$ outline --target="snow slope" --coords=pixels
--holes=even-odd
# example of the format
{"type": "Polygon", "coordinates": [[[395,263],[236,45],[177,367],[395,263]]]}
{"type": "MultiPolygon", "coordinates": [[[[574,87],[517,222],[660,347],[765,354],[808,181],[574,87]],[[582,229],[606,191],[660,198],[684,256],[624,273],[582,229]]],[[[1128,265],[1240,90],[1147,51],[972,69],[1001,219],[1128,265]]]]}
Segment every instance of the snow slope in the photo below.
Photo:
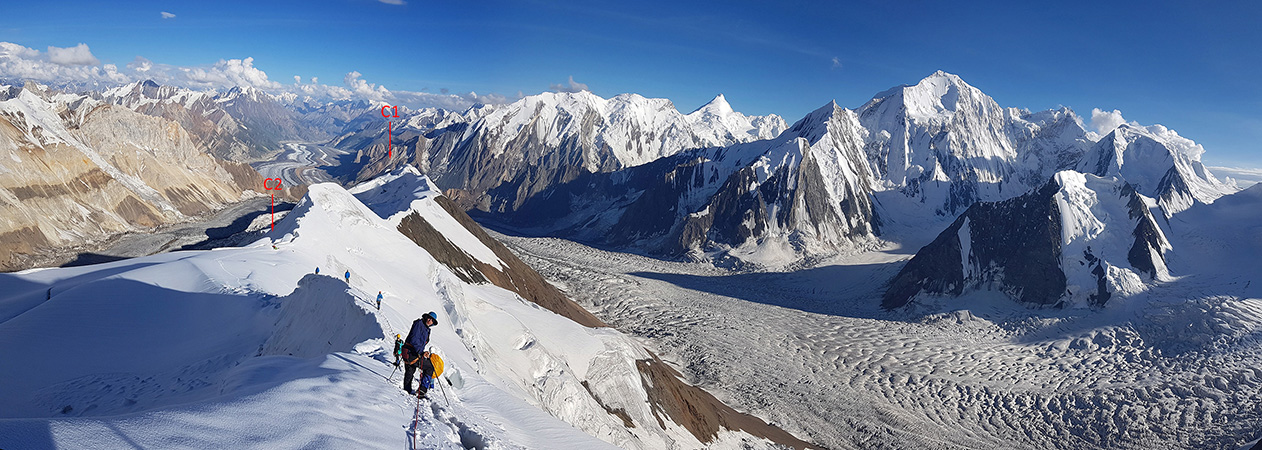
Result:
{"type": "MultiPolygon", "coordinates": [[[[336,185],[320,184],[264,238],[245,247],[171,253],[78,268],[32,270],[0,276],[0,382],[0,448],[118,447],[395,448],[407,445],[415,403],[399,390],[400,377],[388,364],[394,334],[405,334],[413,318],[437,310],[440,324],[432,333],[431,348],[446,359],[449,384],[421,404],[420,448],[630,448],[767,447],[769,442],[725,428],[704,443],[656,407],[636,366],[653,358],[635,341],[613,330],[584,327],[496,286],[467,283],[395,229],[408,211],[448,231],[459,224],[441,208],[425,207],[438,193],[412,170],[394,174],[392,179],[357,189],[363,201],[336,185]],[[380,312],[372,305],[378,291],[386,293],[380,312]]],[[[453,232],[445,237],[460,248],[488,258],[485,246],[472,235],[453,232]]]]}

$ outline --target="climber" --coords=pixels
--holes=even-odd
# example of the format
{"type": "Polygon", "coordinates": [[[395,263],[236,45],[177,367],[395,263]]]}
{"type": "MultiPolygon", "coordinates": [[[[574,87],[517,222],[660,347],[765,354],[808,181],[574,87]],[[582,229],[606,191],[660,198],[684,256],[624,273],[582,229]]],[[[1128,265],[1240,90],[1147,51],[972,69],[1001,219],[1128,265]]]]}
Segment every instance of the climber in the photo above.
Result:
{"type": "Polygon", "coordinates": [[[414,321],[403,346],[402,356],[405,363],[404,388],[409,394],[414,394],[420,397],[424,397],[428,389],[432,387],[432,379],[434,371],[429,352],[424,350],[429,343],[430,329],[438,324],[435,312],[428,312],[420,318],[414,321]],[[420,387],[414,392],[412,388],[412,377],[418,367],[422,370],[420,387]]]}

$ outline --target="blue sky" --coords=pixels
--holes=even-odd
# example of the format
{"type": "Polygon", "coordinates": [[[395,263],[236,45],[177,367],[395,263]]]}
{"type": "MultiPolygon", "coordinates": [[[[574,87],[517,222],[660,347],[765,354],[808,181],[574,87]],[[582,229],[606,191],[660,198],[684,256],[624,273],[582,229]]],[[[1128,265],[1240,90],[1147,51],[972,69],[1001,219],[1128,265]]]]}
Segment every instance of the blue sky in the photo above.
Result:
{"type": "Polygon", "coordinates": [[[1089,120],[1093,109],[1120,110],[1126,120],[1165,125],[1205,146],[1209,164],[1262,167],[1262,4],[1241,2],[1144,2],[1007,2],[959,4],[926,1],[816,2],[710,2],[682,5],[672,2],[594,2],[408,1],[400,6],[373,0],[176,2],[20,2],[8,5],[0,23],[0,39],[39,51],[86,44],[97,62],[124,68],[138,56],[169,67],[210,67],[222,60],[247,58],[274,83],[294,84],[293,75],[341,87],[351,71],[362,74],[354,79],[395,91],[499,94],[508,99],[545,91],[572,78],[603,97],[629,92],[670,99],[685,113],[723,92],[736,110],[751,114],[778,113],[791,122],[833,99],[844,107],[857,107],[878,92],[900,84],[911,84],[939,69],[957,74],[1004,105],[1038,110],[1067,105],[1089,120]]]}

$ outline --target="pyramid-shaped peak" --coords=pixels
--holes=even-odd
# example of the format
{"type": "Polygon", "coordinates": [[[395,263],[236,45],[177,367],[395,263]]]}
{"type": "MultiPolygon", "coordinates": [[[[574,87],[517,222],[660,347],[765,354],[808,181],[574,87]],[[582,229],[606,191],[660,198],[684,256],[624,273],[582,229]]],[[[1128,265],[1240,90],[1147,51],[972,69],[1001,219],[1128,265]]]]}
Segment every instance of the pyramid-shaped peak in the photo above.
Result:
{"type": "Polygon", "coordinates": [[[959,76],[939,70],[912,86],[905,86],[900,90],[892,92],[887,90],[887,94],[900,94],[908,112],[912,117],[921,118],[938,117],[956,112],[961,102],[965,102],[973,104],[986,103],[994,103],[991,99],[979,90],[963,81],[959,76]]]}
{"type": "Polygon", "coordinates": [[[831,100],[819,108],[808,115],[810,116],[832,116],[836,110],[840,109],[835,100],[831,100]]]}
{"type": "Polygon", "coordinates": [[[730,114],[735,111],[733,109],[726,99],[724,95],[720,93],[714,97],[711,101],[694,111],[694,113],[701,112],[708,112],[715,115],[724,116],[730,114]]]}
{"type": "Polygon", "coordinates": [[[780,135],[783,138],[801,137],[806,138],[810,141],[814,141],[827,132],[828,128],[828,123],[839,113],[844,110],[836,104],[835,99],[818,108],[805,116],[796,122],[785,132],[780,135]]]}

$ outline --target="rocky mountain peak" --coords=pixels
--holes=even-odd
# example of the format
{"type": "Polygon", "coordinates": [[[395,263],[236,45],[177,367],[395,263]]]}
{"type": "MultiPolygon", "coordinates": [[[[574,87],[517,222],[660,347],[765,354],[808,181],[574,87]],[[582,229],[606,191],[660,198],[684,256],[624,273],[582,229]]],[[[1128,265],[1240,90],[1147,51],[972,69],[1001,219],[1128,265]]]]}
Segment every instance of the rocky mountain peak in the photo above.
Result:
{"type": "Polygon", "coordinates": [[[808,114],[796,122],[782,134],[781,139],[801,137],[812,143],[817,141],[828,132],[830,122],[835,120],[847,110],[837,105],[835,101],[830,101],[824,105],[808,114]]]}

